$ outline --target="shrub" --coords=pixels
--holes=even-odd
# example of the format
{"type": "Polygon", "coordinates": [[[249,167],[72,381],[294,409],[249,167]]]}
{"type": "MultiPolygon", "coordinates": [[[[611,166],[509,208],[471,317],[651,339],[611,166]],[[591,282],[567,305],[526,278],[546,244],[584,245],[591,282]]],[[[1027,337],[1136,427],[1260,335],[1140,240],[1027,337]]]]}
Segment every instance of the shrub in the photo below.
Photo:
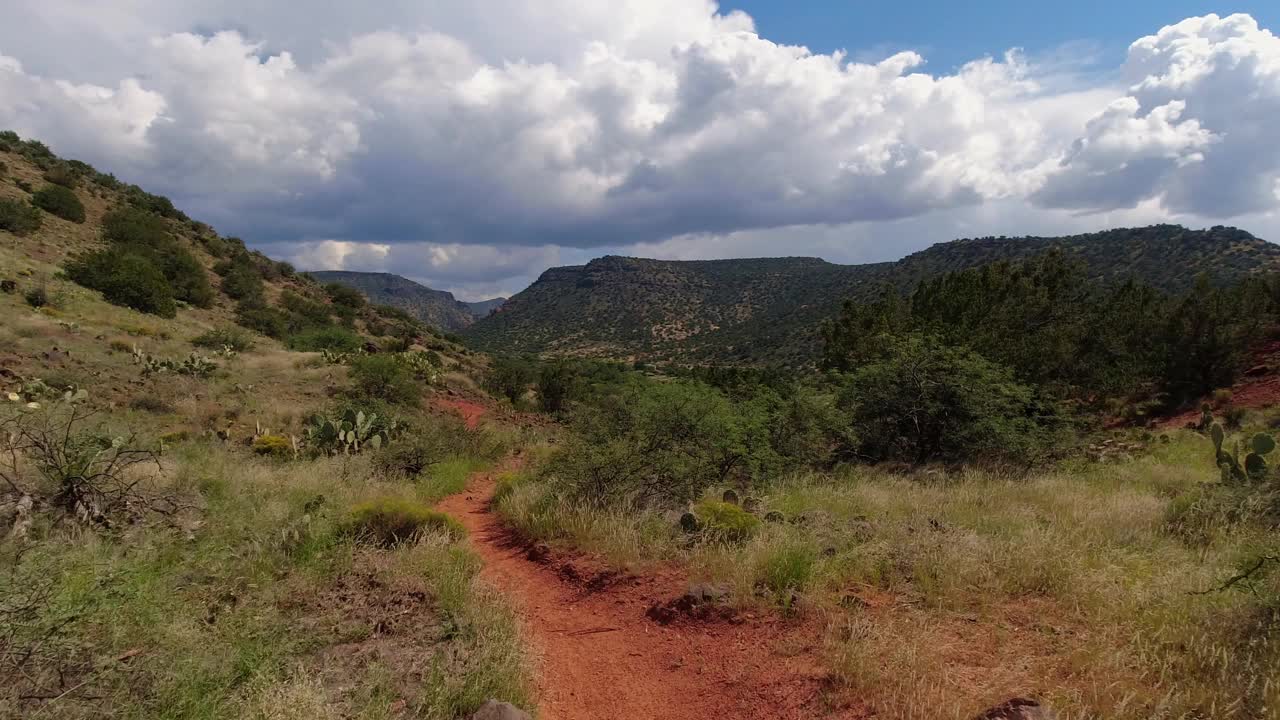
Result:
{"type": "Polygon", "coordinates": [[[26,303],[33,308],[40,308],[49,304],[49,300],[47,290],[43,286],[30,289],[24,296],[26,303]]]}
{"type": "Polygon", "coordinates": [[[455,540],[465,536],[466,530],[453,518],[419,503],[397,498],[382,498],[358,505],[353,509],[349,518],[342,526],[342,532],[349,536],[385,547],[391,547],[411,540],[425,532],[443,532],[455,540]]]}
{"type": "Polygon", "coordinates": [[[408,479],[415,479],[432,466],[442,461],[447,453],[436,435],[432,434],[415,434],[402,441],[381,450],[375,457],[373,463],[375,470],[380,474],[389,478],[408,479]]]}
{"type": "Polygon", "coordinates": [[[350,373],[353,383],[353,391],[357,397],[384,401],[398,404],[417,405],[423,389],[414,378],[411,371],[394,357],[383,355],[373,355],[355,358],[350,365],[350,373]]]}
{"type": "Polygon", "coordinates": [[[753,536],[759,529],[761,525],[760,519],[733,503],[717,501],[704,501],[695,505],[694,512],[702,524],[703,532],[710,538],[732,542],[742,542],[753,536]]]}
{"type": "Polygon", "coordinates": [[[253,348],[253,340],[250,334],[239,328],[233,327],[223,327],[210,330],[192,339],[191,343],[195,346],[218,350],[228,347],[238,352],[243,352],[253,348]]]}
{"type": "Polygon", "coordinates": [[[287,321],[284,315],[277,310],[260,304],[242,302],[237,306],[236,315],[236,321],[239,325],[272,338],[281,338],[287,333],[287,321]]]}
{"type": "Polygon", "coordinates": [[[357,310],[362,309],[366,304],[366,297],[362,292],[354,288],[337,283],[329,283],[324,286],[324,290],[330,301],[337,305],[345,306],[357,310]]]}
{"type": "Polygon", "coordinates": [[[916,462],[990,459],[1027,464],[1049,453],[1063,424],[1052,406],[1038,401],[1032,389],[1014,381],[1010,371],[966,349],[950,347],[920,336],[910,336],[891,342],[882,360],[868,364],[846,378],[841,404],[850,411],[853,423],[853,455],[873,461],[888,460],[916,462]]]}
{"type": "Polygon", "coordinates": [[[76,188],[78,183],[79,178],[76,172],[70,166],[63,164],[53,166],[43,174],[43,179],[50,183],[70,189],[76,188]]]}
{"type": "Polygon", "coordinates": [[[176,412],[175,407],[169,403],[153,395],[137,395],[130,400],[129,407],[132,409],[157,414],[168,414],[176,412]]]}
{"type": "Polygon", "coordinates": [[[114,246],[127,249],[134,254],[147,259],[162,273],[170,286],[174,297],[200,307],[209,307],[212,303],[214,293],[204,268],[188,250],[172,236],[163,220],[147,212],[133,208],[120,208],[104,217],[103,238],[114,246]]]}
{"type": "Polygon", "coordinates": [[[86,218],[86,212],[84,206],[74,192],[68,188],[60,185],[48,185],[34,194],[32,201],[36,206],[60,218],[76,223],[83,223],[86,218]]]}
{"type": "Polygon", "coordinates": [[[260,455],[278,458],[286,458],[294,456],[293,446],[288,437],[277,435],[265,435],[254,439],[251,446],[254,453],[260,455]]]}
{"type": "Polygon", "coordinates": [[[289,336],[286,343],[290,349],[302,351],[315,351],[328,350],[338,352],[350,352],[360,348],[363,344],[360,337],[353,332],[337,327],[330,326],[309,329],[289,336]]]}
{"type": "Polygon", "coordinates": [[[514,404],[519,402],[535,379],[536,367],[530,359],[517,357],[500,357],[494,359],[485,377],[484,386],[492,395],[504,397],[514,404]]]}
{"type": "Polygon", "coordinates": [[[261,277],[253,266],[242,264],[234,264],[223,276],[221,287],[222,291],[229,297],[236,300],[261,299],[264,295],[264,285],[261,277]]]}
{"type": "Polygon", "coordinates": [[[42,216],[38,209],[29,203],[8,199],[0,199],[0,229],[8,231],[20,237],[28,235],[39,229],[42,223],[42,216]]]}
{"type": "Polygon", "coordinates": [[[79,284],[102,293],[108,302],[148,313],[170,318],[176,316],[176,306],[173,295],[163,274],[147,259],[123,247],[112,247],[86,254],[72,260],[65,266],[68,277],[79,284]]]}

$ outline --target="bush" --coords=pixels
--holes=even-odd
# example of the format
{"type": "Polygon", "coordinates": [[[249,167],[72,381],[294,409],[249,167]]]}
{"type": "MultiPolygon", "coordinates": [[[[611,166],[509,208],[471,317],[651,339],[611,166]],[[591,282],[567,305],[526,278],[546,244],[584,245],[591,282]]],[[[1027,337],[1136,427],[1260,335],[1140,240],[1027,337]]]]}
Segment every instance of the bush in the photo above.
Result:
{"type": "Polygon", "coordinates": [[[68,188],[60,185],[48,185],[34,194],[32,201],[36,206],[60,218],[76,223],[83,223],[86,218],[86,212],[84,206],[74,192],[68,188]]]}
{"type": "Polygon", "coordinates": [[[28,235],[39,229],[42,223],[42,216],[38,209],[29,203],[6,199],[0,199],[0,230],[6,230],[20,237],[28,235]]]}
{"type": "Polygon", "coordinates": [[[846,378],[841,404],[850,411],[853,423],[853,455],[873,461],[893,460],[920,463],[932,461],[962,461],[988,459],[1028,464],[1052,450],[1063,423],[1052,406],[1038,401],[1032,389],[1013,380],[1011,372],[966,349],[949,347],[924,337],[910,336],[891,342],[883,359],[866,365],[846,378]]]}
{"type": "Polygon", "coordinates": [[[363,344],[361,338],[353,332],[339,327],[330,326],[310,329],[289,336],[286,343],[290,349],[301,351],[315,351],[328,350],[338,352],[350,352],[359,349],[363,344]]]}
{"type": "Polygon", "coordinates": [[[424,434],[410,436],[380,451],[373,460],[375,471],[388,478],[401,479],[415,479],[432,466],[444,460],[447,453],[437,434],[424,434]]]}
{"type": "Polygon", "coordinates": [[[702,524],[703,532],[710,538],[732,542],[741,542],[751,538],[759,529],[761,525],[760,519],[733,503],[717,501],[703,501],[695,506],[694,513],[702,524]]]}
{"type": "Polygon", "coordinates": [[[278,339],[282,338],[287,333],[287,318],[277,310],[258,303],[248,303],[242,302],[237,306],[236,315],[236,321],[239,325],[267,336],[278,339]]]}
{"type": "Polygon", "coordinates": [[[344,306],[356,310],[362,309],[366,304],[366,297],[361,291],[338,283],[329,283],[324,286],[324,290],[330,301],[336,305],[344,306]]]}
{"type": "Polygon", "coordinates": [[[460,539],[466,535],[465,529],[453,518],[419,503],[397,498],[383,498],[358,505],[352,511],[350,517],[341,527],[343,534],[385,547],[391,547],[414,539],[423,532],[443,532],[453,539],[460,539]]]}
{"type": "Polygon", "coordinates": [[[169,403],[153,395],[138,395],[131,399],[129,405],[131,409],[157,414],[168,414],[176,412],[175,407],[169,403]]]}
{"type": "Polygon", "coordinates": [[[269,456],[277,458],[288,458],[294,455],[292,444],[288,438],[278,435],[265,435],[254,439],[251,447],[254,453],[258,455],[269,456]]]}
{"type": "Polygon", "coordinates": [[[70,189],[77,188],[79,178],[76,172],[72,168],[64,164],[53,166],[43,174],[43,179],[50,183],[70,189]]]}
{"type": "Polygon", "coordinates": [[[731,483],[753,485],[778,473],[781,461],[770,445],[768,418],[751,405],[735,405],[726,396],[701,383],[679,381],[635,386],[595,407],[583,407],[573,422],[577,431],[552,463],[558,478],[577,499],[591,501],[614,501],[671,506],[680,506],[698,497],[709,487],[731,483]]]}
{"type": "Polygon", "coordinates": [[[47,292],[44,287],[36,287],[27,292],[24,297],[27,304],[33,308],[40,308],[49,304],[49,300],[47,292]]]}
{"type": "Polygon", "coordinates": [[[123,247],[113,247],[80,256],[67,264],[66,271],[69,278],[81,285],[101,292],[108,302],[170,319],[176,315],[176,306],[173,295],[163,274],[147,259],[123,247]]]}
{"type": "Polygon", "coordinates": [[[264,285],[261,277],[255,268],[249,265],[241,264],[233,264],[222,277],[221,290],[229,297],[236,300],[261,299],[264,295],[264,285]]]}
{"type": "Polygon", "coordinates": [[[104,217],[103,238],[114,246],[126,249],[152,263],[163,275],[170,286],[174,297],[200,307],[209,307],[212,303],[214,293],[204,268],[188,249],[172,236],[163,220],[147,212],[133,208],[120,208],[104,217]]]}
{"type": "Polygon", "coordinates": [[[238,352],[243,352],[249,350],[253,347],[253,338],[242,329],[233,327],[224,327],[208,331],[192,339],[191,343],[195,346],[218,350],[228,347],[238,352]]]}
{"type": "Polygon", "coordinates": [[[423,389],[414,378],[411,371],[395,358],[387,355],[372,355],[355,358],[350,365],[350,373],[353,383],[353,392],[359,398],[385,401],[391,403],[410,405],[417,405],[423,389]]]}

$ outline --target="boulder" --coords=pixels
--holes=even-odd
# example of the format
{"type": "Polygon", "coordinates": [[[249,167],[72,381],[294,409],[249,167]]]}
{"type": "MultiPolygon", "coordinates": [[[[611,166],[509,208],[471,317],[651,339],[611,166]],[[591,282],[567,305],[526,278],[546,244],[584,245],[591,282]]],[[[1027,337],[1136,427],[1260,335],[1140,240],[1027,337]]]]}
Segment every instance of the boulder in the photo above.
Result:
{"type": "Polygon", "coordinates": [[[531,716],[510,703],[489,699],[470,717],[470,720],[532,720],[531,716]]]}

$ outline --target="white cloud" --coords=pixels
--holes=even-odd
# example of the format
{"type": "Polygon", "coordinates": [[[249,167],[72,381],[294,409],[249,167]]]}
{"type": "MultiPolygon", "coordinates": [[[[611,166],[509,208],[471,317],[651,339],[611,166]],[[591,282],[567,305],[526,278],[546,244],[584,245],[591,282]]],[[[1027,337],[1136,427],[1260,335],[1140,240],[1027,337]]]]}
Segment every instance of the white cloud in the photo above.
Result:
{"type": "Polygon", "coordinates": [[[1192,18],[1134,42],[1118,82],[1061,74],[1071,58],[1040,66],[1017,53],[967,64],[952,74],[924,74],[921,56],[908,50],[872,63],[770,42],[741,12],[722,16],[709,0],[539,0],[392,0],[376,3],[129,0],[129,10],[88,0],[48,0],[16,7],[0,39],[0,122],[168,195],[195,215],[310,266],[386,268],[453,287],[517,283],[580,249],[636,248],[687,254],[823,254],[834,259],[898,254],[923,242],[911,233],[978,226],[996,209],[1029,225],[1076,228],[1075,211],[1182,219],[1267,217],[1280,203],[1280,41],[1246,16],[1192,18]]]}

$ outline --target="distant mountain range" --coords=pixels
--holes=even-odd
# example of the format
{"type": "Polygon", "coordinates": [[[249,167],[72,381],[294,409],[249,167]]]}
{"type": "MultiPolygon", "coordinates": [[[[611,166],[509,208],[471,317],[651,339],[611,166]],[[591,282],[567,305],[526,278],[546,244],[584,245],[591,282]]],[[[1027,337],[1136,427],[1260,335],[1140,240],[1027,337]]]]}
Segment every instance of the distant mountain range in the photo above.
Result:
{"type": "Polygon", "coordinates": [[[611,256],[597,259],[585,265],[549,269],[527,289],[510,298],[500,311],[474,323],[463,333],[476,348],[490,351],[591,356],[651,361],[803,364],[812,360],[818,349],[817,331],[822,321],[835,315],[845,297],[871,297],[887,284],[906,290],[930,276],[1002,260],[1020,260],[1057,246],[1080,258],[1093,278],[1107,283],[1131,276],[1173,293],[1188,288],[1198,274],[1205,271],[1219,281],[1232,281],[1251,274],[1280,270],[1280,247],[1235,228],[1219,227],[1198,231],[1171,224],[1064,237],[991,237],[944,242],[895,262],[863,265],[837,265],[815,258],[783,258],[698,261],[664,261],[611,256]]]}
{"type": "Polygon", "coordinates": [[[402,309],[428,324],[447,331],[455,332],[466,328],[504,303],[507,298],[497,298],[476,302],[458,301],[450,292],[434,290],[396,274],[347,271],[313,271],[308,273],[322,283],[339,283],[362,291],[372,303],[388,305],[402,309]]]}

